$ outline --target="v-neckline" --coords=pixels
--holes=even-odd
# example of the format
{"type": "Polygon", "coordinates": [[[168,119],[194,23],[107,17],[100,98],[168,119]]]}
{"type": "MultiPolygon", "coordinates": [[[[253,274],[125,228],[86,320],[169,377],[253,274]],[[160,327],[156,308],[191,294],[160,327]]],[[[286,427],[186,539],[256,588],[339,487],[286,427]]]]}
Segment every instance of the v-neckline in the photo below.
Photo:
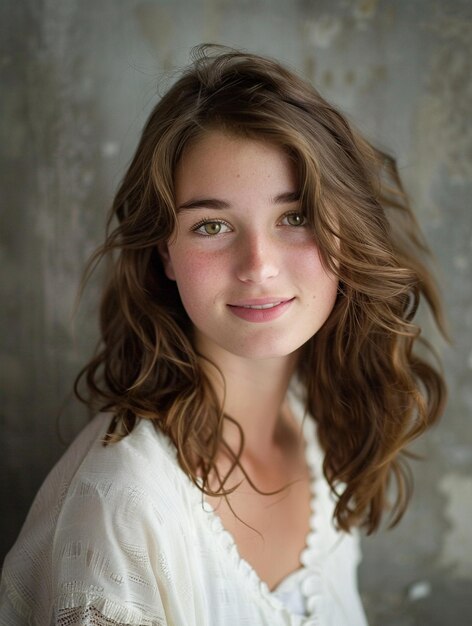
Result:
{"type": "Polygon", "coordinates": [[[199,509],[205,520],[213,541],[218,543],[225,553],[229,556],[237,571],[241,573],[245,581],[249,583],[274,608],[291,612],[276,595],[278,589],[292,576],[299,575],[304,579],[301,590],[304,596],[307,614],[299,617],[309,618],[319,601],[321,594],[321,572],[320,563],[322,556],[322,545],[321,532],[323,527],[319,513],[319,496],[322,479],[322,456],[317,444],[315,424],[311,416],[305,415],[300,398],[297,398],[293,390],[289,389],[287,399],[291,411],[300,427],[305,444],[305,458],[310,474],[310,510],[309,529],[305,539],[305,544],[299,555],[300,567],[290,572],[271,590],[268,584],[262,579],[249,562],[240,555],[238,547],[233,536],[224,526],[220,517],[212,505],[205,500],[201,491],[193,484],[193,488],[199,493],[199,509]]]}

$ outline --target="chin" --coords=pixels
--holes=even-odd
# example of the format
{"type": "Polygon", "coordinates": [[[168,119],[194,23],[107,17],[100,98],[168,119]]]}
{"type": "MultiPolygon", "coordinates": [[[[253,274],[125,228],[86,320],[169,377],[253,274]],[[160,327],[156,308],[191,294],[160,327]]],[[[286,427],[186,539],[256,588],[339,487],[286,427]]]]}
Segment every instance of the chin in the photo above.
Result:
{"type": "Polygon", "coordinates": [[[292,342],[276,340],[277,341],[255,342],[248,342],[243,345],[230,345],[222,346],[225,351],[242,358],[257,360],[264,360],[282,358],[287,357],[298,350],[304,342],[292,342]]]}

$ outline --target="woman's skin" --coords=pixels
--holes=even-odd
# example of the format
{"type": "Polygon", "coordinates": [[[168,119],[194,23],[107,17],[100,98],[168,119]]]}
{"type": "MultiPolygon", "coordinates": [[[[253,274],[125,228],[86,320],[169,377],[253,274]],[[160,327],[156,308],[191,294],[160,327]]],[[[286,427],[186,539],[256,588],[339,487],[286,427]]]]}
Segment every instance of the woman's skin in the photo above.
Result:
{"type": "MultiPolygon", "coordinates": [[[[264,490],[279,489],[293,479],[296,484],[276,496],[262,496],[250,488],[239,469],[232,476],[231,485],[244,482],[229,499],[238,516],[262,534],[263,538],[236,519],[224,500],[219,501],[218,512],[226,528],[232,532],[241,554],[271,587],[300,566],[298,557],[304,546],[310,514],[308,472],[293,418],[283,400],[296,364],[298,349],[321,327],[333,308],[337,291],[337,279],[326,271],[321,262],[315,241],[300,212],[296,171],[293,163],[280,147],[264,142],[240,138],[217,131],[210,131],[186,149],[175,173],[176,204],[178,211],[178,230],[167,245],[160,248],[167,277],[176,281],[183,304],[193,324],[197,349],[220,367],[226,382],[225,410],[244,430],[245,444],[241,461],[258,488],[264,490]],[[252,309],[247,307],[275,304],[274,308],[252,309]]],[[[238,450],[239,435],[234,425],[225,419],[223,435],[233,449],[238,450]]],[[[223,392],[220,377],[209,367],[209,372],[221,397],[223,392]]],[[[223,473],[228,467],[228,460],[222,455],[217,464],[223,473]]]]}

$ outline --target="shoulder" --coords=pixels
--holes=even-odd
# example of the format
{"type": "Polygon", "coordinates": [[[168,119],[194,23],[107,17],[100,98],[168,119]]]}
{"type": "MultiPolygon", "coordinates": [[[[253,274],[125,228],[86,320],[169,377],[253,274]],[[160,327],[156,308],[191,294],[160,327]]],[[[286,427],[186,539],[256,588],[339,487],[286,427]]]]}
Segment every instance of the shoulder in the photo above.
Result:
{"type": "Polygon", "coordinates": [[[157,430],[150,421],[140,421],[129,435],[116,443],[102,444],[111,418],[110,414],[99,414],[83,429],[51,471],[38,492],[22,532],[44,516],[53,524],[59,521],[70,508],[80,506],[83,510],[91,503],[101,502],[104,508],[116,511],[132,506],[148,508],[150,503],[164,502],[186,492],[185,487],[188,480],[178,465],[175,451],[170,440],[157,430]]]}
{"type": "Polygon", "coordinates": [[[87,533],[90,526],[100,520],[113,519],[108,535],[125,532],[119,522],[132,524],[134,533],[138,533],[138,528],[151,524],[159,524],[161,532],[173,529],[175,513],[179,509],[180,519],[184,518],[183,509],[191,505],[190,481],[178,465],[176,453],[173,443],[148,420],[139,421],[131,433],[118,442],[104,445],[104,437],[110,421],[111,415],[99,414],[79,435],[45,481],[38,495],[30,516],[34,518],[35,505],[42,506],[55,524],[54,530],[56,539],[62,528],[67,528],[67,534],[73,527],[87,533]]]}
{"type": "Polygon", "coordinates": [[[104,436],[110,417],[101,415],[94,419],[100,419],[100,427],[95,432],[94,440],[71,481],[71,488],[82,481],[112,486],[114,490],[121,491],[126,489],[148,491],[150,495],[154,492],[167,495],[175,493],[176,483],[182,483],[188,480],[177,463],[176,452],[172,442],[148,420],[139,421],[131,433],[116,443],[103,444],[104,436]],[[172,488],[166,489],[169,479],[172,483],[172,488]]]}
{"type": "Polygon", "coordinates": [[[101,519],[104,526],[102,530],[108,538],[114,537],[126,542],[128,533],[136,538],[140,535],[147,543],[168,542],[180,526],[189,520],[194,495],[188,478],[178,465],[175,449],[169,439],[155,428],[150,421],[140,421],[131,433],[119,442],[103,445],[103,436],[98,437],[83,459],[65,490],[66,494],[57,523],[56,542],[62,527],[66,529],[65,536],[69,535],[72,526],[86,535],[92,522],[96,528],[101,519]]]}

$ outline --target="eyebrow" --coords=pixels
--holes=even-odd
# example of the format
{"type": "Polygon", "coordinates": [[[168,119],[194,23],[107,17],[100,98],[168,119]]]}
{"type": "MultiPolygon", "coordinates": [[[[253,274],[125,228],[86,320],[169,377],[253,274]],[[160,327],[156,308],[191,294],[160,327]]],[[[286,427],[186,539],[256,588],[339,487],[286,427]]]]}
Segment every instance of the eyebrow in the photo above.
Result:
{"type": "MultiPolygon", "coordinates": [[[[180,205],[176,210],[188,210],[198,208],[225,209],[231,208],[231,205],[226,201],[214,198],[195,198],[197,199],[192,199],[180,205]]],[[[300,200],[300,194],[297,190],[296,192],[284,192],[271,199],[271,203],[275,205],[279,205],[297,202],[300,200]]]]}

